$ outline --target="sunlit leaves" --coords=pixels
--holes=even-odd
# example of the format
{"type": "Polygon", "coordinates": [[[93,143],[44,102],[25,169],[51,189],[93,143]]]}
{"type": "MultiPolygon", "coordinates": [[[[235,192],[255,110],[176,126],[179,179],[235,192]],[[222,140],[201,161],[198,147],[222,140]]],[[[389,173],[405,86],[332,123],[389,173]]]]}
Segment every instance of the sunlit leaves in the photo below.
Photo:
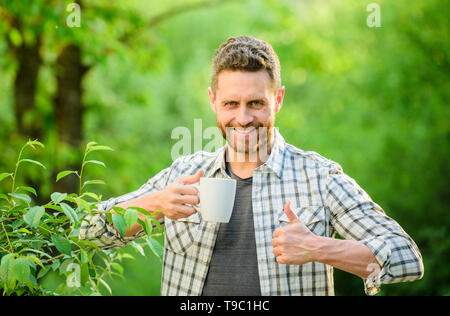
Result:
{"type": "Polygon", "coordinates": [[[41,167],[45,169],[47,168],[44,165],[38,161],[33,160],[29,159],[22,159],[18,161],[20,162],[18,163],[27,162],[32,163],[41,167]]]}
{"type": "Polygon", "coordinates": [[[66,171],[62,171],[57,174],[56,180],[57,182],[62,178],[70,174],[74,174],[78,175],[78,172],[77,171],[65,170],[66,171]]]}
{"type": "Polygon", "coordinates": [[[122,238],[125,234],[127,230],[127,225],[124,218],[121,214],[114,213],[113,215],[112,213],[112,221],[114,226],[118,231],[121,234],[122,238]]]}
{"type": "Polygon", "coordinates": [[[71,255],[71,244],[69,240],[59,235],[53,235],[51,238],[55,246],[60,252],[65,254],[67,255],[71,255]]]}
{"type": "Polygon", "coordinates": [[[138,218],[138,212],[134,209],[128,209],[125,211],[124,218],[125,222],[128,228],[132,228],[132,227],[136,222],[138,218]]]}
{"type": "Polygon", "coordinates": [[[4,180],[5,178],[10,177],[12,178],[13,174],[11,173],[0,173],[0,181],[4,180]]]}
{"type": "Polygon", "coordinates": [[[152,252],[158,257],[160,261],[162,261],[163,255],[164,250],[160,243],[155,239],[151,237],[147,237],[146,240],[147,243],[152,252]]]}
{"type": "Polygon", "coordinates": [[[61,202],[60,205],[64,214],[66,215],[75,226],[78,226],[78,221],[77,216],[73,208],[67,204],[63,202],[61,202]]]}
{"type": "Polygon", "coordinates": [[[30,274],[30,267],[24,258],[19,258],[17,259],[16,259],[13,265],[13,272],[15,277],[18,282],[23,282],[27,281],[30,274]]]}
{"type": "Polygon", "coordinates": [[[32,227],[36,227],[39,225],[41,218],[45,212],[45,208],[41,206],[35,206],[30,209],[24,217],[24,221],[32,227]]]}
{"type": "Polygon", "coordinates": [[[29,204],[31,203],[31,199],[28,195],[20,193],[9,193],[7,194],[17,199],[25,201],[28,205],[29,204]]]}

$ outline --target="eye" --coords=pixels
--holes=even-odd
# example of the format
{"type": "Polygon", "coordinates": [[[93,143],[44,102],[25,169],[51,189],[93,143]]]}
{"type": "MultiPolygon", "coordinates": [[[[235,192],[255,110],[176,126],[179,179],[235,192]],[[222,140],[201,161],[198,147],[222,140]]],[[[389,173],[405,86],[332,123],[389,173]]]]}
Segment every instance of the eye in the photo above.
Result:
{"type": "Polygon", "coordinates": [[[224,106],[228,107],[233,106],[234,106],[238,103],[235,101],[228,101],[224,103],[224,106]]]}
{"type": "Polygon", "coordinates": [[[250,106],[259,107],[263,105],[262,101],[260,100],[252,100],[254,101],[250,101],[249,104],[250,106]]]}

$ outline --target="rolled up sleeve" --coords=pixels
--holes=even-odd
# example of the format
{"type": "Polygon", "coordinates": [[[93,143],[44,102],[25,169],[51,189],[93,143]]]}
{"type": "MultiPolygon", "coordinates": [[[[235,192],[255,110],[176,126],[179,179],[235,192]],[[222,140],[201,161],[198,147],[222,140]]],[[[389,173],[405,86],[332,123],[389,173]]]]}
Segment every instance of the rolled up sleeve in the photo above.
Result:
{"type": "Polygon", "coordinates": [[[335,164],[330,169],[326,184],[327,204],[331,214],[331,225],[343,238],[356,240],[366,245],[373,253],[379,265],[374,264],[367,267],[367,271],[371,272],[368,278],[364,279],[365,294],[373,295],[379,292],[381,284],[414,281],[422,278],[424,271],[422,257],[416,244],[397,222],[388,216],[378,204],[374,203],[366,192],[360,188],[356,182],[344,173],[339,165],[335,164]]]}

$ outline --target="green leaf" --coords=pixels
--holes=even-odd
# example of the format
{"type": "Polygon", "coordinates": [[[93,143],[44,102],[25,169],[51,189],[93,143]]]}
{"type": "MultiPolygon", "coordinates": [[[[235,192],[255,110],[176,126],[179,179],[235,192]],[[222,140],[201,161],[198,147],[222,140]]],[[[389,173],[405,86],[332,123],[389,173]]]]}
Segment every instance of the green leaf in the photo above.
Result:
{"type": "Polygon", "coordinates": [[[23,228],[21,228],[18,230],[14,232],[20,233],[33,234],[33,232],[31,232],[31,231],[27,229],[22,227],[23,228]]]}
{"type": "Polygon", "coordinates": [[[58,251],[62,253],[67,255],[71,255],[71,244],[69,240],[59,235],[53,235],[51,238],[54,244],[58,251]]]}
{"type": "Polygon", "coordinates": [[[80,260],[82,264],[84,264],[88,263],[89,259],[88,261],[88,257],[87,253],[83,250],[81,250],[80,255],[80,260]]]}
{"type": "Polygon", "coordinates": [[[144,230],[146,234],[146,235],[150,235],[151,233],[152,232],[148,232],[146,222],[145,222],[138,218],[137,221],[141,226],[144,230]]]}
{"type": "Polygon", "coordinates": [[[25,214],[23,218],[26,223],[35,228],[36,227],[39,225],[41,218],[45,212],[45,208],[41,206],[34,206],[25,214]]]}
{"type": "Polygon", "coordinates": [[[1,181],[7,177],[10,176],[12,179],[13,175],[12,173],[0,173],[0,181],[1,181]]]}
{"type": "Polygon", "coordinates": [[[49,209],[55,210],[61,212],[62,212],[62,208],[58,205],[55,205],[49,204],[44,206],[46,207],[44,208],[49,209]]]}
{"type": "Polygon", "coordinates": [[[122,208],[118,206],[113,206],[112,209],[117,213],[123,215],[125,214],[125,209],[122,208]]]}
{"type": "Polygon", "coordinates": [[[0,193],[0,198],[3,199],[8,200],[8,199],[7,195],[6,195],[2,193],[0,193]]]}
{"type": "Polygon", "coordinates": [[[111,295],[112,295],[112,291],[109,285],[101,278],[97,279],[101,282],[108,291],[110,294],[111,295]]]}
{"type": "Polygon", "coordinates": [[[25,248],[20,251],[21,252],[28,251],[40,254],[41,255],[47,257],[52,260],[53,260],[53,257],[52,257],[48,254],[39,250],[34,249],[30,248],[25,248]]]}
{"type": "Polygon", "coordinates": [[[37,264],[43,268],[44,268],[44,266],[41,260],[34,255],[30,255],[25,258],[28,259],[29,259],[33,261],[37,264]]]}
{"type": "Polygon", "coordinates": [[[156,230],[158,231],[161,230],[161,225],[159,221],[152,216],[151,215],[150,219],[152,223],[156,226],[156,230]]]}
{"type": "Polygon", "coordinates": [[[36,196],[37,196],[37,193],[35,189],[31,187],[27,186],[20,186],[16,189],[18,190],[22,190],[32,193],[36,196]]]}
{"type": "Polygon", "coordinates": [[[98,245],[91,241],[85,240],[79,240],[78,243],[82,245],[87,246],[94,249],[99,249],[98,246],[98,245]]]}
{"type": "Polygon", "coordinates": [[[86,196],[88,196],[96,200],[96,201],[100,201],[101,199],[101,197],[94,193],[90,192],[87,192],[83,193],[81,197],[86,196]]]}
{"type": "Polygon", "coordinates": [[[124,269],[120,264],[114,262],[112,263],[111,264],[111,268],[112,268],[119,272],[119,274],[123,275],[124,269]]]}
{"type": "Polygon", "coordinates": [[[20,193],[8,193],[8,195],[9,195],[16,198],[23,200],[27,202],[27,204],[30,204],[31,203],[31,199],[28,195],[20,193]]]}
{"type": "Polygon", "coordinates": [[[134,209],[138,211],[138,212],[143,214],[146,215],[151,216],[150,212],[144,209],[139,207],[132,206],[127,208],[128,209],[134,209]]]}
{"type": "Polygon", "coordinates": [[[151,219],[151,217],[147,216],[145,219],[145,225],[148,237],[149,236],[151,235],[153,231],[153,227],[151,219]]]}
{"type": "Polygon", "coordinates": [[[84,164],[85,165],[89,163],[97,164],[102,166],[106,168],[106,166],[103,162],[95,160],[87,160],[89,161],[85,161],[84,164]]]}
{"type": "Polygon", "coordinates": [[[138,252],[143,256],[145,256],[145,253],[141,245],[140,245],[134,241],[133,240],[130,244],[135,248],[137,252],[138,252]]]}
{"type": "Polygon", "coordinates": [[[114,151],[111,147],[107,146],[103,146],[99,145],[100,146],[92,146],[88,148],[88,152],[95,151],[106,151],[104,150],[114,151]]]}
{"type": "Polygon", "coordinates": [[[119,214],[115,213],[113,214],[112,215],[112,220],[115,227],[121,235],[122,237],[125,235],[127,228],[127,226],[123,216],[119,214]]]}
{"type": "Polygon", "coordinates": [[[27,281],[30,274],[30,268],[25,259],[23,258],[20,258],[16,259],[14,264],[13,267],[13,272],[17,281],[23,283],[27,281]]]}
{"type": "Polygon", "coordinates": [[[4,256],[3,256],[1,260],[0,271],[0,278],[4,283],[6,289],[14,289],[16,282],[16,280],[14,272],[14,267],[15,261],[14,256],[17,254],[8,254],[4,256]]]}
{"type": "Polygon", "coordinates": [[[106,183],[102,180],[87,180],[89,181],[85,181],[83,184],[82,188],[84,188],[86,185],[91,184],[104,184],[106,183]]]}
{"type": "Polygon", "coordinates": [[[60,203],[62,201],[67,197],[67,193],[65,193],[55,192],[51,194],[51,200],[56,204],[60,203]]]}
{"type": "Polygon", "coordinates": [[[152,251],[159,259],[161,261],[162,261],[163,255],[164,250],[160,243],[155,239],[151,237],[150,237],[145,238],[145,239],[149,247],[152,251]]]}
{"type": "Polygon", "coordinates": [[[88,202],[83,199],[79,198],[78,200],[77,198],[77,204],[81,205],[85,210],[90,211],[91,209],[91,208],[88,202]]]}
{"type": "Polygon", "coordinates": [[[65,274],[69,272],[69,273],[74,270],[70,268],[69,269],[70,264],[74,263],[74,258],[69,258],[65,260],[58,266],[58,267],[61,274],[65,274]]]}
{"type": "Polygon", "coordinates": [[[24,162],[29,162],[40,166],[45,169],[47,168],[41,163],[37,161],[29,159],[21,159],[19,162],[19,163],[24,162]]]}
{"type": "Polygon", "coordinates": [[[86,145],[86,149],[87,147],[88,149],[93,146],[97,144],[97,142],[92,141],[90,142],[86,145]]]}
{"type": "Polygon", "coordinates": [[[27,143],[28,144],[32,147],[34,148],[34,145],[37,145],[43,148],[45,148],[45,146],[40,142],[36,140],[31,141],[30,139],[27,143]]]}
{"type": "Polygon", "coordinates": [[[62,171],[57,174],[56,181],[57,182],[62,178],[70,174],[78,174],[78,172],[77,171],[65,170],[66,171],[62,171]]]}
{"type": "Polygon", "coordinates": [[[60,204],[64,214],[69,218],[71,222],[73,222],[77,227],[78,225],[78,221],[77,216],[75,212],[72,207],[71,208],[68,204],[61,202],[60,204]]]}
{"type": "Polygon", "coordinates": [[[47,274],[47,273],[50,269],[50,267],[48,266],[43,268],[42,268],[39,273],[37,277],[38,279],[41,278],[47,274]]]}
{"type": "Polygon", "coordinates": [[[125,212],[124,217],[127,227],[129,227],[131,229],[132,227],[136,222],[138,218],[138,212],[134,209],[127,209],[125,212]]]}
{"type": "Polygon", "coordinates": [[[89,266],[86,262],[86,264],[82,264],[80,267],[80,279],[81,285],[85,284],[89,279],[90,275],[89,274],[89,266]]]}

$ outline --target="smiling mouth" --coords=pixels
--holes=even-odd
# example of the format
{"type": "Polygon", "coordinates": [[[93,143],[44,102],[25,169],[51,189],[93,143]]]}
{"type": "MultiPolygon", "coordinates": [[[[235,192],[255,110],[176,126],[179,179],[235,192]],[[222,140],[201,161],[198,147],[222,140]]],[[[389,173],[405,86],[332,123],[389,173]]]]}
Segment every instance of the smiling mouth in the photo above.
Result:
{"type": "Polygon", "coordinates": [[[253,133],[254,132],[256,132],[256,128],[254,127],[243,128],[241,127],[236,127],[232,129],[237,134],[241,136],[247,136],[253,133]]]}

